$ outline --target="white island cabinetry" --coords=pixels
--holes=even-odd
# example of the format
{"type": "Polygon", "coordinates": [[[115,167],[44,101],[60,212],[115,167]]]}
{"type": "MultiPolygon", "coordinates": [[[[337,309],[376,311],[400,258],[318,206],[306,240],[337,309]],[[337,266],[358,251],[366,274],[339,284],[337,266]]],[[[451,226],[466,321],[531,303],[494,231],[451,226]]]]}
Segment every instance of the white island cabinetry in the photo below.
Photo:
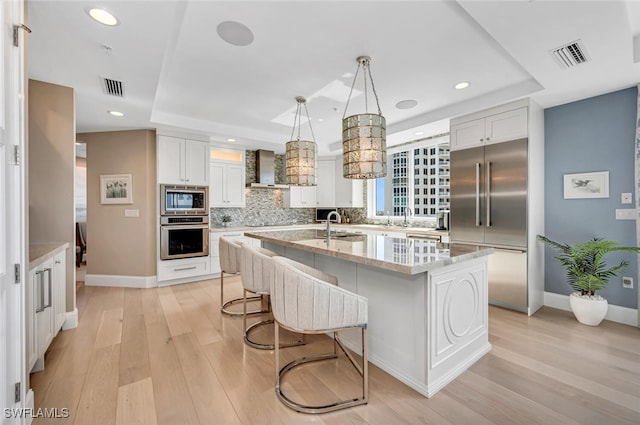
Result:
{"type": "MultiPolygon", "coordinates": [[[[314,230],[245,233],[263,242],[262,246],[284,256],[303,263],[337,277],[339,286],[368,298],[368,326],[369,360],[374,364],[427,397],[432,396],[473,364],[491,349],[488,337],[488,293],[487,260],[493,249],[467,245],[444,245],[434,241],[365,234],[359,235],[343,235],[330,240],[329,244],[314,230]]],[[[344,341],[349,348],[359,353],[359,336],[345,331],[344,341]]]]}

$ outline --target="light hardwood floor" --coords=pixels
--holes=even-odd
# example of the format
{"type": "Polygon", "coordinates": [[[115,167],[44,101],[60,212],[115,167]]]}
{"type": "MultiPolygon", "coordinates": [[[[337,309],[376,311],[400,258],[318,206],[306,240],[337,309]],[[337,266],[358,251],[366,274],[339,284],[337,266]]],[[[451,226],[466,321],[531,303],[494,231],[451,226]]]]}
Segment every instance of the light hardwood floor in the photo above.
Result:
{"type": "MultiPolygon", "coordinates": [[[[80,286],[78,293],[79,327],[58,334],[46,356],[44,371],[30,375],[37,408],[69,408],[69,419],[35,419],[34,424],[116,425],[249,424],[341,424],[350,423],[365,424],[640,424],[640,329],[609,322],[594,328],[581,325],[567,312],[545,308],[532,317],[498,308],[490,307],[490,340],[493,350],[431,399],[425,398],[376,367],[370,366],[370,404],[323,415],[302,415],[283,406],[275,396],[273,352],[250,349],[242,341],[241,319],[223,316],[219,312],[219,279],[148,290],[80,286]]],[[[294,373],[283,388],[299,400],[314,402],[357,396],[359,379],[343,356],[338,363],[321,362],[294,373]]],[[[306,346],[281,350],[283,361],[309,353],[328,351],[332,345],[326,336],[309,337],[306,346]]],[[[225,292],[228,297],[240,294],[239,277],[225,280],[225,292]]]]}

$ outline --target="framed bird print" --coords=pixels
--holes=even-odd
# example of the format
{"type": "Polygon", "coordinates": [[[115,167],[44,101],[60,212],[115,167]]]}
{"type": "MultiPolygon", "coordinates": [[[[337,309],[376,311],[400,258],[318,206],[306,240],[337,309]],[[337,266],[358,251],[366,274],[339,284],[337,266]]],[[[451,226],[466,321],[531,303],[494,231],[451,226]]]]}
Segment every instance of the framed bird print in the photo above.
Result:
{"type": "Polygon", "coordinates": [[[593,172],[573,174],[564,174],[564,199],[606,198],[609,198],[609,171],[604,171],[602,172],[593,172]]]}

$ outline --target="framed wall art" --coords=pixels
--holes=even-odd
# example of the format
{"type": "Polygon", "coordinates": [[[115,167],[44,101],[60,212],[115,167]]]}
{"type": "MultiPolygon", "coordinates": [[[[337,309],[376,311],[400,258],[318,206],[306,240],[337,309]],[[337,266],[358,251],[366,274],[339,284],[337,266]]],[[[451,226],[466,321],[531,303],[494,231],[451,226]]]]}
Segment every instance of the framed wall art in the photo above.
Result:
{"type": "Polygon", "coordinates": [[[602,172],[594,172],[571,174],[564,174],[564,199],[606,198],[609,197],[609,171],[604,171],[602,172]]]}
{"type": "Polygon", "coordinates": [[[101,204],[132,204],[132,174],[119,174],[115,175],[100,175],[100,184],[101,204]]]}

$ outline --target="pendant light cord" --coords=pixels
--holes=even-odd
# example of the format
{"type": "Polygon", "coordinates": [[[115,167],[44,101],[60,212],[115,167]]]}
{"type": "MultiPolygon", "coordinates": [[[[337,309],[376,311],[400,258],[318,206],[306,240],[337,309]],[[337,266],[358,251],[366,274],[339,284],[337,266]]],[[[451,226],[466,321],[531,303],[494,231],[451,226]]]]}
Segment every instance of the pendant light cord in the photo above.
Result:
{"type": "Polygon", "coordinates": [[[301,139],[301,117],[302,119],[301,103],[304,107],[310,129],[312,141],[315,143],[315,137],[312,126],[306,103],[306,99],[301,98],[300,100],[296,99],[297,101],[297,106],[290,140],[295,140],[293,139],[296,128],[296,124],[298,129],[297,140],[300,141],[301,139]]]}
{"type": "Polygon", "coordinates": [[[346,118],[347,111],[350,101],[355,84],[357,80],[358,73],[360,69],[360,62],[358,62],[358,66],[352,83],[350,91],[345,108],[342,119],[346,118]]]}
{"type": "Polygon", "coordinates": [[[311,123],[306,103],[305,101],[304,106],[311,133],[312,140],[315,144],[315,137],[311,123]]]}
{"type": "MultiPolygon", "coordinates": [[[[296,126],[298,122],[300,111],[300,102],[297,103],[296,111],[294,119],[294,122],[291,135],[290,140],[295,140],[293,139],[295,132],[296,126]]],[[[300,140],[300,127],[298,124],[298,140],[300,140]]]]}
{"type": "Polygon", "coordinates": [[[376,105],[378,110],[378,114],[382,115],[378,97],[374,82],[371,74],[370,65],[370,61],[368,58],[363,60],[358,60],[358,65],[350,90],[348,98],[346,103],[345,108],[342,119],[345,119],[350,101],[357,79],[361,65],[363,69],[364,81],[365,109],[365,113],[368,113],[368,101],[367,78],[367,74],[368,74],[374,96],[376,101],[376,105]]]}

